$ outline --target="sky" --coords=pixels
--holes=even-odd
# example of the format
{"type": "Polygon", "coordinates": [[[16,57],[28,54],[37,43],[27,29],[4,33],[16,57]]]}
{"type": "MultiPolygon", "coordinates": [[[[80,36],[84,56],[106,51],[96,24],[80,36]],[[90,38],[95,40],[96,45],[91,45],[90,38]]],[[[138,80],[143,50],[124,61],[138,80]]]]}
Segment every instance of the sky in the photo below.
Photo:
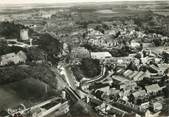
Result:
{"type": "MultiPolygon", "coordinates": [[[[83,2],[105,2],[120,1],[152,1],[150,0],[0,0],[0,4],[25,4],[40,3],[70,3],[75,2],[77,3],[80,2],[78,3],[83,2]]],[[[151,0],[153,1],[155,0],[151,0]]]]}

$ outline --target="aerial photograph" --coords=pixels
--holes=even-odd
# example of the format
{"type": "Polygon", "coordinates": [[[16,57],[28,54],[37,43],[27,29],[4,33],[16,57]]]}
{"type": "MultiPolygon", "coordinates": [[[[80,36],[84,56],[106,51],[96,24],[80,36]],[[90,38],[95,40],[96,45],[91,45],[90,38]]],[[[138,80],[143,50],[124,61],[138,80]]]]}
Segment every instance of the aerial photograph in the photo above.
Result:
{"type": "Polygon", "coordinates": [[[169,117],[169,0],[77,0],[0,0],[0,117],[169,117]]]}

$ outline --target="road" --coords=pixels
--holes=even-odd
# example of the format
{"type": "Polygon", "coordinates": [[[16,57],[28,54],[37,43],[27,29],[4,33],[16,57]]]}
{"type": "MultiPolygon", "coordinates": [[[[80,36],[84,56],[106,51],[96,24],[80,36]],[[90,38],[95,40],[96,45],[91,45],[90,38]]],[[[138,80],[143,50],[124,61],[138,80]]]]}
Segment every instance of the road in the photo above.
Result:
{"type": "Polygon", "coordinates": [[[102,80],[106,77],[104,77],[106,73],[106,67],[104,66],[102,66],[101,74],[100,75],[93,78],[84,78],[84,81],[81,81],[85,84],[87,84],[91,83],[102,80]]]}
{"type": "MultiPolygon", "coordinates": [[[[77,99],[75,103],[78,103],[80,106],[81,107],[83,108],[85,112],[88,112],[89,116],[93,117],[97,117],[97,114],[92,110],[90,105],[87,103],[81,100],[80,95],[79,97],[77,92],[82,91],[86,98],[87,97],[91,99],[99,101],[100,103],[104,103],[110,107],[111,107],[111,108],[115,114],[116,113],[119,114],[119,113],[123,115],[126,114],[127,114],[127,112],[120,109],[112,105],[105,101],[102,101],[94,96],[95,95],[88,94],[88,93],[81,90],[77,89],[74,83],[74,81],[73,77],[74,77],[71,70],[68,66],[63,66],[63,72],[65,79],[62,79],[64,78],[60,76],[56,68],[52,70],[56,70],[54,71],[56,74],[56,78],[57,78],[63,82],[64,89],[67,89],[68,90],[68,94],[72,95],[77,99]],[[75,89],[75,90],[73,89],[74,87],[75,89]]],[[[102,77],[97,78],[99,79],[92,80],[92,82],[95,82],[95,80],[102,80],[103,78],[103,74],[104,75],[106,71],[106,69],[105,67],[102,73],[104,73],[101,75],[102,77]]]]}
{"type": "Polygon", "coordinates": [[[62,74],[63,73],[65,77],[64,77],[69,86],[73,89],[76,90],[76,85],[75,87],[76,81],[76,80],[71,70],[70,66],[66,65],[62,67],[62,72],[63,70],[62,74]]]}
{"type": "Polygon", "coordinates": [[[78,93],[79,91],[76,87],[74,83],[75,80],[71,70],[69,66],[65,65],[67,66],[62,66],[63,73],[62,71],[63,75],[64,73],[64,78],[59,74],[57,69],[56,68],[52,68],[52,72],[53,70],[56,75],[56,78],[61,82],[62,82],[61,84],[63,85],[63,89],[66,89],[67,94],[69,94],[73,101],[76,101],[73,103],[78,103],[79,106],[82,107],[84,111],[88,113],[90,117],[96,117],[96,115],[91,108],[91,106],[86,103],[87,102],[82,101],[78,93]]]}

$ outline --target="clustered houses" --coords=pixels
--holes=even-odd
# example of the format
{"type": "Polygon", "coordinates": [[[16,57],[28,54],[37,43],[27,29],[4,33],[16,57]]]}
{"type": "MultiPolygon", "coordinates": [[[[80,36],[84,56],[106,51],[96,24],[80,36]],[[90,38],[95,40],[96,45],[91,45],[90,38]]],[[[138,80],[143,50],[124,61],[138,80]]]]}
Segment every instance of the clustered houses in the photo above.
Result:
{"type": "Polygon", "coordinates": [[[136,81],[140,81],[144,79],[142,78],[149,77],[149,72],[148,71],[144,72],[142,71],[138,71],[126,70],[123,74],[123,76],[131,80],[136,81]]]}
{"type": "Polygon", "coordinates": [[[113,23],[111,22],[105,22],[109,28],[109,29],[104,30],[104,32],[95,29],[97,28],[98,24],[91,26],[89,24],[88,30],[87,28],[87,33],[86,40],[87,38],[87,43],[92,46],[96,46],[100,48],[110,50],[114,48],[116,49],[120,49],[123,45],[124,40],[126,44],[131,48],[138,48],[141,46],[140,42],[142,43],[142,47],[144,47],[144,48],[156,45],[156,41],[160,40],[160,43],[167,46],[168,44],[168,37],[160,35],[161,34],[146,34],[142,31],[136,31],[135,27],[136,28],[137,27],[134,23],[130,22],[131,23],[126,23],[125,25],[118,22],[113,23]],[[117,24],[119,25],[114,25],[117,24]]]}
{"type": "MultiPolygon", "coordinates": [[[[148,110],[152,112],[157,112],[163,110],[163,101],[165,100],[164,91],[167,88],[164,83],[168,82],[168,79],[164,79],[168,74],[169,64],[164,62],[160,52],[156,52],[151,49],[147,49],[143,48],[141,51],[130,54],[124,57],[113,57],[108,51],[94,52],[90,52],[86,50],[86,49],[82,47],[78,47],[78,49],[73,49],[72,52],[75,58],[83,58],[90,57],[93,59],[98,59],[102,65],[110,67],[108,71],[106,76],[102,79],[98,80],[98,79],[88,83],[80,85],[81,89],[97,98],[92,99],[87,96],[86,103],[93,103],[99,106],[94,106],[97,111],[102,114],[108,114],[113,113],[116,115],[127,115],[133,112],[140,116],[144,116],[150,114],[148,110]],[[102,102],[98,101],[97,99],[104,101],[102,102]]],[[[89,37],[95,37],[95,39],[90,39],[87,41],[93,45],[108,47],[110,45],[103,39],[105,34],[99,32],[93,29],[89,29],[89,37]]],[[[142,46],[138,41],[132,40],[129,46],[132,48],[136,48],[142,46]]],[[[143,34],[138,32],[139,36],[143,36],[143,34]]],[[[115,45],[111,45],[112,46],[116,47],[115,45]]],[[[84,95],[80,97],[85,97],[84,95]]],[[[135,31],[132,32],[135,33],[135,31]]]]}
{"type": "MultiPolygon", "coordinates": [[[[99,105],[95,109],[103,114],[113,113],[118,112],[114,115],[119,115],[128,114],[132,112],[136,113],[140,116],[144,116],[150,114],[148,110],[152,112],[157,112],[162,110],[163,106],[163,102],[165,98],[164,91],[166,89],[165,82],[169,81],[166,78],[165,80],[162,78],[168,74],[169,64],[163,62],[162,58],[161,58],[160,54],[154,52],[149,49],[143,49],[142,51],[132,54],[126,57],[112,57],[110,53],[105,51],[106,52],[90,52],[91,58],[100,60],[100,63],[109,66],[114,66],[108,72],[108,76],[103,79],[99,81],[98,80],[94,82],[83,85],[83,83],[81,87],[86,87],[81,89],[95,96],[99,99],[104,101],[99,105]]],[[[88,97],[87,103],[100,103],[91,99],[91,100],[88,97]]],[[[131,46],[140,46],[133,41],[134,44],[131,46]]]]}
{"type": "Polygon", "coordinates": [[[99,31],[97,31],[93,29],[88,29],[88,32],[87,37],[88,35],[87,40],[88,40],[87,43],[93,45],[100,47],[106,48],[107,49],[111,49],[113,47],[119,47],[120,45],[118,41],[114,39],[111,39],[110,34],[111,36],[111,33],[105,34],[104,34],[99,31]]]}
{"type": "MultiPolygon", "coordinates": [[[[42,12],[40,16],[35,16],[35,19],[37,19],[37,25],[34,21],[35,25],[30,22],[32,29],[42,28],[38,32],[47,32],[64,40],[62,57],[63,56],[70,59],[69,63],[73,62],[66,67],[60,65],[55,71],[56,73],[57,69],[63,77],[64,82],[60,81],[58,82],[63,84],[65,89],[62,92],[62,101],[71,100],[66,98],[70,98],[69,97],[80,101],[78,102],[84,101],[90,105],[97,113],[99,115],[106,116],[113,115],[114,117],[119,116],[129,115],[134,113],[138,117],[147,116],[145,117],[150,117],[150,111],[153,113],[161,111],[163,108],[163,101],[168,97],[164,95],[165,91],[169,90],[166,85],[169,80],[169,64],[163,61],[162,52],[158,52],[152,48],[148,49],[145,48],[153,46],[156,44],[152,41],[160,40],[166,46],[169,38],[158,34],[146,34],[142,31],[136,31],[136,26],[132,20],[127,22],[123,23],[119,21],[115,22],[103,22],[108,26],[106,30],[102,30],[96,29],[97,25],[102,26],[101,24],[91,25],[87,27],[87,29],[73,31],[76,29],[75,22],[72,21],[71,18],[66,17],[62,18],[66,11],[62,10],[57,13],[53,13],[47,14],[42,12]],[[80,64],[80,59],[87,58],[96,59],[100,61],[101,66],[101,74],[92,78],[84,78],[77,80],[71,70],[68,66],[80,64]],[[124,47],[129,47],[130,54],[123,57],[113,57],[110,50],[117,49],[122,50],[124,47]],[[90,51],[84,47],[78,46],[83,44],[83,42],[88,44],[94,47],[99,47],[100,51],[90,51]],[[40,18],[46,19],[50,18],[52,14],[55,14],[56,20],[49,21],[44,25],[40,22],[40,18]],[[67,44],[72,44],[71,52],[67,44]],[[135,49],[138,51],[130,51],[135,49]],[[72,29],[67,30],[68,27],[72,29]]],[[[17,53],[9,53],[0,57],[0,66],[5,66],[11,64],[11,63],[16,64],[25,63],[27,59],[26,55],[22,50],[17,53]]],[[[8,40],[8,46],[17,46],[25,48],[32,47],[32,39],[30,39],[28,33],[28,29],[22,29],[20,32],[20,42],[16,39],[8,40]],[[30,42],[29,46],[26,42],[30,42]]],[[[57,110],[62,111],[66,113],[70,110],[67,101],[63,107],[55,105],[57,110]]],[[[60,79],[59,72],[58,74],[58,79],[60,79]]],[[[77,15],[74,13],[70,15],[77,15]]],[[[48,108],[53,105],[52,103],[48,108]]],[[[169,54],[167,51],[165,54],[169,54]]],[[[69,13],[66,15],[69,16],[69,13]]],[[[167,59],[169,60],[169,56],[167,59]]],[[[57,112],[54,114],[58,114],[57,112]]]]}

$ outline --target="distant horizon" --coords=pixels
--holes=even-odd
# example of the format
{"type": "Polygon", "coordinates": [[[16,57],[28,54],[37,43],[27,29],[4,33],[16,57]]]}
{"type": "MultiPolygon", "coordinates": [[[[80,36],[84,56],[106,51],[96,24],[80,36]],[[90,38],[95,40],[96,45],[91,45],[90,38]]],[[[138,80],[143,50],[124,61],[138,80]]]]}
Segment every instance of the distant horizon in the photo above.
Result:
{"type": "Polygon", "coordinates": [[[111,2],[133,2],[131,1],[136,2],[140,2],[144,1],[149,2],[161,2],[159,1],[169,2],[168,0],[63,0],[65,1],[61,0],[23,0],[25,1],[21,0],[0,0],[0,5],[9,5],[7,4],[11,5],[10,4],[14,5],[17,4],[15,5],[30,4],[62,4],[67,3],[65,4],[72,3],[96,3],[111,2]]]}

